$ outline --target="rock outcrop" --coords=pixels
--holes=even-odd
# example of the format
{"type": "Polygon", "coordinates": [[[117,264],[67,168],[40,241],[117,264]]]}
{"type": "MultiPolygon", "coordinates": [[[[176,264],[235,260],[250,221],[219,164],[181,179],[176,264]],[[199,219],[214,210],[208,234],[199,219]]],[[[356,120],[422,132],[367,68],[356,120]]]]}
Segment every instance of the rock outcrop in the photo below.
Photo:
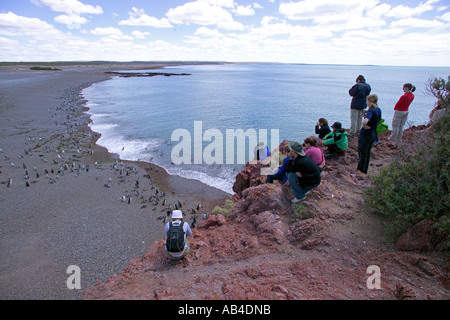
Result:
{"type": "MultiPolygon", "coordinates": [[[[248,164],[237,176],[233,188],[235,205],[228,220],[220,214],[210,214],[207,219],[199,223],[189,240],[190,252],[183,261],[168,261],[163,252],[164,240],[154,243],[141,258],[132,260],[121,275],[113,276],[103,283],[98,283],[85,291],[84,299],[431,299],[449,299],[450,293],[448,264],[446,259],[415,252],[403,252],[398,250],[419,250],[432,248],[422,243],[437,245],[434,236],[427,234],[431,224],[425,222],[401,238],[396,248],[386,238],[379,218],[362,211],[362,190],[371,184],[367,175],[355,172],[357,160],[357,138],[349,140],[349,150],[345,156],[327,159],[327,167],[322,173],[322,183],[310,193],[300,205],[293,206],[291,202],[294,196],[288,182],[282,186],[278,181],[268,185],[260,174],[261,167],[268,164],[248,164]],[[372,265],[379,266],[382,276],[381,290],[371,289],[367,282],[370,275],[367,270],[372,265]],[[426,242],[419,240],[418,233],[427,238],[426,242]]],[[[398,152],[397,145],[385,139],[390,132],[384,132],[372,150],[371,171],[376,171],[398,152]]],[[[405,140],[410,139],[408,129],[405,140]]]]}

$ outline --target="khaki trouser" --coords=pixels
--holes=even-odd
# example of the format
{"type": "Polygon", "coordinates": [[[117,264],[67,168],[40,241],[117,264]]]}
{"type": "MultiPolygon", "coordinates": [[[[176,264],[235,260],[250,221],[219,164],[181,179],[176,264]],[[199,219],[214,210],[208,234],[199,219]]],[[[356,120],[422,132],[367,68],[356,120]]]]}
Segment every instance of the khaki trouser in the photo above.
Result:
{"type": "Polygon", "coordinates": [[[393,141],[400,140],[401,140],[403,132],[403,129],[407,119],[409,111],[399,111],[395,110],[392,122],[392,133],[389,139],[393,141]]]}
{"type": "Polygon", "coordinates": [[[355,133],[359,133],[360,129],[361,131],[362,123],[362,119],[364,111],[365,110],[361,110],[351,109],[351,113],[350,115],[351,117],[350,134],[354,135],[355,133]]]}

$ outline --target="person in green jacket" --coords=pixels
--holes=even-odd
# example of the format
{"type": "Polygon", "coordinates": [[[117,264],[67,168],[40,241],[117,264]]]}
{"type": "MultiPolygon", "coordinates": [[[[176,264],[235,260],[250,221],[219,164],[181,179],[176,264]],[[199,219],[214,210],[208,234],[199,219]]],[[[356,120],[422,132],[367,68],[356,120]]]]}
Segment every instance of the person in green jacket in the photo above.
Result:
{"type": "Polygon", "coordinates": [[[333,131],[326,135],[323,140],[323,144],[327,146],[329,154],[344,154],[348,147],[348,137],[347,139],[348,133],[342,128],[342,124],[339,122],[335,122],[331,127],[333,131]]]}

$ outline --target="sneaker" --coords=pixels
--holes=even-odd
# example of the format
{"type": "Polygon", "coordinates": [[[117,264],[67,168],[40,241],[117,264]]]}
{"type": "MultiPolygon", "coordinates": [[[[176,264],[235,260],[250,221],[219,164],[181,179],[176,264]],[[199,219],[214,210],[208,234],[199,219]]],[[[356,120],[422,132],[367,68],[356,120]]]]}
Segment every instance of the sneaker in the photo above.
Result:
{"type": "Polygon", "coordinates": [[[296,198],[292,200],[292,203],[295,204],[299,202],[304,201],[306,197],[301,198],[303,199],[298,199],[296,198]]]}

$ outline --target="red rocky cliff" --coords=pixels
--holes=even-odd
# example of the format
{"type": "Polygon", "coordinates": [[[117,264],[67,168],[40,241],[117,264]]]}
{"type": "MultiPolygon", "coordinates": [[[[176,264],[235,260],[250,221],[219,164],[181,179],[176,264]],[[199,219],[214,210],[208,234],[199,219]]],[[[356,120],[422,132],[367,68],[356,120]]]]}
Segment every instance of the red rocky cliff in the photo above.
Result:
{"type": "MultiPolygon", "coordinates": [[[[323,171],[321,184],[309,194],[300,207],[292,207],[291,200],[295,197],[288,184],[264,184],[265,178],[259,174],[262,164],[248,165],[237,176],[233,190],[237,193],[232,197],[236,203],[227,221],[224,216],[211,214],[194,229],[193,236],[189,241],[191,251],[184,260],[178,262],[168,261],[163,252],[164,240],[154,243],[142,257],[131,261],[122,274],[113,276],[103,283],[98,283],[85,291],[84,299],[315,299],[450,299],[448,260],[443,257],[416,251],[398,251],[403,248],[415,250],[415,237],[413,233],[398,249],[385,234],[380,219],[362,210],[362,190],[371,183],[367,175],[355,172],[357,159],[357,138],[349,140],[349,151],[345,157],[327,160],[327,169],[323,171]],[[367,268],[372,265],[378,265],[382,273],[382,289],[370,289],[367,285],[367,268]]],[[[373,149],[370,171],[374,172],[398,152],[396,145],[386,141],[387,131],[373,149]]],[[[407,129],[404,140],[408,142],[408,135],[418,134],[407,129]]]]}

